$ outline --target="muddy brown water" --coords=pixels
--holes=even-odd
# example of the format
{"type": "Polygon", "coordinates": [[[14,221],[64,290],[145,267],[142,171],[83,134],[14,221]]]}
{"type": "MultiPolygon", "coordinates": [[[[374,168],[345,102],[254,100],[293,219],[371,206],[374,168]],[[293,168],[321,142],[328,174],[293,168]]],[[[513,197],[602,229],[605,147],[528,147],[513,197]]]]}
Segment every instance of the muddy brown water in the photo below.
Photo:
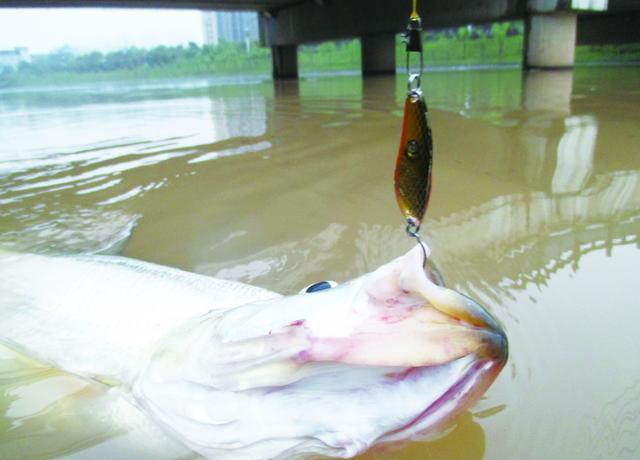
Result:
{"type": "MultiPolygon", "coordinates": [[[[348,280],[404,252],[412,245],[404,235],[392,188],[392,174],[399,135],[404,76],[363,79],[357,75],[309,76],[298,82],[275,83],[261,78],[161,81],[0,90],[0,243],[41,252],[111,252],[290,293],[321,279],[348,280]]],[[[423,232],[448,284],[484,303],[504,325],[510,340],[510,361],[485,397],[438,439],[367,453],[361,459],[640,459],[640,311],[637,291],[640,280],[640,68],[592,69],[522,75],[517,69],[429,73],[423,79],[435,137],[434,186],[423,232]]],[[[95,389],[50,369],[33,367],[5,349],[0,356],[0,458],[149,458],[185,455],[146,450],[97,417],[95,389]]]]}

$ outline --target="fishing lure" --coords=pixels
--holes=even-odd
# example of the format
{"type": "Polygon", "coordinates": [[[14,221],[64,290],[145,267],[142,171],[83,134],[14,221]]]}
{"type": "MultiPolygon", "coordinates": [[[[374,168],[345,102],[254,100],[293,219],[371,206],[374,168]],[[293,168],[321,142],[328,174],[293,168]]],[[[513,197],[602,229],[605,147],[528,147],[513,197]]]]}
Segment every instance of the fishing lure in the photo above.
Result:
{"type": "Polygon", "coordinates": [[[427,106],[421,90],[421,76],[423,64],[421,36],[421,20],[416,11],[416,4],[414,0],[406,35],[407,71],[409,75],[407,96],[405,102],[401,136],[394,177],[395,192],[398,205],[407,222],[407,234],[419,239],[418,234],[429,200],[431,189],[433,145],[432,134],[427,115],[427,106]],[[420,60],[419,73],[410,73],[410,52],[419,52],[420,60]]]}
{"type": "MultiPolygon", "coordinates": [[[[405,102],[402,130],[394,177],[396,198],[401,211],[405,217],[410,230],[418,232],[427,207],[431,191],[433,146],[431,129],[427,117],[427,107],[419,87],[409,90],[405,102]]],[[[411,77],[420,78],[416,74],[411,77]]]]}

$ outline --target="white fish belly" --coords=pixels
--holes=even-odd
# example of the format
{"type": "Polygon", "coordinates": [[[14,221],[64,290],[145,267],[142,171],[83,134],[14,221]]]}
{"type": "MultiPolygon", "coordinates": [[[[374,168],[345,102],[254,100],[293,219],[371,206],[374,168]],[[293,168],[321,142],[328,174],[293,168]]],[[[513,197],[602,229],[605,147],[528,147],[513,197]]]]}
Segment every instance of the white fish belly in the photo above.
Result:
{"type": "Polygon", "coordinates": [[[55,257],[26,254],[0,253],[0,341],[36,359],[81,376],[114,379],[124,383],[131,382],[153,349],[157,340],[188,319],[214,309],[225,309],[249,302],[280,296],[274,292],[236,282],[220,280],[140,261],[115,256],[89,256],[55,257]]]}

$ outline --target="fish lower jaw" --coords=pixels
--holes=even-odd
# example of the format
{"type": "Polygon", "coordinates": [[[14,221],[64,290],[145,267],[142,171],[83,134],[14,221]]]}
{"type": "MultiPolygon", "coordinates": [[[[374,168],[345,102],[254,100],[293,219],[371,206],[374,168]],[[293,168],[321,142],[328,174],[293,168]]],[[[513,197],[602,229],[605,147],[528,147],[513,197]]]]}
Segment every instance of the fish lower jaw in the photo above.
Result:
{"type": "MultiPolygon", "coordinates": [[[[490,359],[478,359],[475,353],[456,360],[461,362],[470,361],[466,369],[458,379],[450,387],[405,425],[386,434],[379,439],[377,443],[393,443],[411,440],[428,439],[433,436],[441,434],[449,427],[456,417],[473,405],[484,393],[493,382],[504,365],[504,362],[490,359]]],[[[426,367],[421,370],[427,371],[431,368],[446,366],[449,364],[426,367]]]]}

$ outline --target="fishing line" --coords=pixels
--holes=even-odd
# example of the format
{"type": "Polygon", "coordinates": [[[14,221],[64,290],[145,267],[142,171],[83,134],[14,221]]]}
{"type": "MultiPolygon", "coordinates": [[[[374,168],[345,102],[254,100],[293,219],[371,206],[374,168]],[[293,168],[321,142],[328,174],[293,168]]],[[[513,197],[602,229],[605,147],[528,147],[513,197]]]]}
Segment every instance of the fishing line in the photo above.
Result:
{"type": "MultiPolygon", "coordinates": [[[[404,34],[404,39],[406,46],[406,68],[410,81],[412,76],[417,76],[418,84],[416,89],[420,90],[420,80],[423,70],[423,48],[421,36],[422,27],[421,23],[421,19],[417,12],[417,0],[413,0],[413,8],[409,18],[406,32],[404,34]],[[415,73],[411,71],[410,61],[411,53],[419,53],[419,70],[415,73]]],[[[410,85],[408,89],[412,89],[410,85]]]]}

